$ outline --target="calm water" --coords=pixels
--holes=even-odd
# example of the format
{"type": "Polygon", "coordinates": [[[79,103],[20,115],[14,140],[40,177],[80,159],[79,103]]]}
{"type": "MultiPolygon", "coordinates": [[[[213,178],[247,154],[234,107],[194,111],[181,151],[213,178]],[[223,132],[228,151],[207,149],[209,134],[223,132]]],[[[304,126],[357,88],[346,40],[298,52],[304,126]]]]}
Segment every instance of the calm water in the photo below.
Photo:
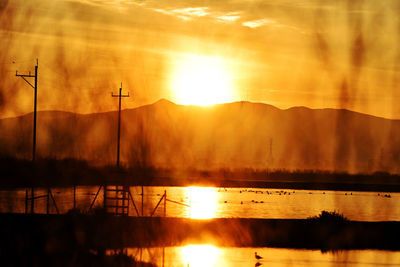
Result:
{"type": "Polygon", "coordinates": [[[289,266],[320,266],[324,267],[333,266],[400,266],[400,252],[383,251],[373,250],[354,250],[323,253],[316,250],[303,250],[272,248],[227,248],[201,244],[203,245],[191,245],[180,247],[152,248],[132,248],[128,249],[128,254],[136,258],[134,259],[152,263],[158,266],[173,267],[196,267],[229,266],[233,267],[256,266],[257,261],[254,256],[255,251],[264,258],[260,260],[261,266],[274,266],[278,267],[289,266]]]}
{"type": "MultiPolygon", "coordinates": [[[[337,211],[354,220],[374,221],[389,220],[400,220],[400,193],[390,193],[390,197],[384,197],[389,193],[291,190],[240,188],[164,187],[144,187],[143,204],[144,215],[149,216],[162,196],[166,192],[168,201],[166,203],[166,215],[176,217],[202,218],[225,217],[262,218],[305,218],[319,214],[322,210],[337,211]]],[[[240,248],[218,247],[208,244],[188,244],[188,246],[159,248],[128,248],[128,254],[139,260],[153,263],[159,266],[171,267],[176,266],[185,267],[238,266],[257,266],[254,251],[265,258],[259,262],[264,266],[396,266],[400,266],[400,252],[369,250],[355,250],[323,253],[318,250],[303,250],[272,248],[240,248]]],[[[25,189],[9,191],[0,191],[0,212],[25,212],[25,189]]],[[[59,212],[64,213],[73,207],[73,188],[53,188],[52,192],[59,212]]],[[[88,210],[99,187],[78,187],[76,191],[76,206],[82,210],[88,210]]],[[[42,189],[36,189],[35,196],[45,196],[35,201],[35,213],[45,213],[47,201],[46,190],[42,189]]],[[[142,208],[141,187],[131,187],[130,189],[139,212],[142,208]]],[[[164,216],[164,201],[163,200],[154,215],[164,216]]],[[[103,202],[103,194],[101,190],[94,206],[101,206],[103,202]]],[[[50,198],[50,212],[55,214],[56,208],[50,198]]],[[[130,215],[135,215],[135,210],[131,204],[130,215]]]]}
{"type": "MultiPolygon", "coordinates": [[[[168,201],[166,208],[166,216],[179,217],[202,218],[225,217],[262,218],[305,218],[319,214],[322,210],[335,211],[342,213],[348,218],[353,220],[374,221],[395,220],[400,222],[400,193],[390,193],[390,198],[384,195],[389,193],[366,192],[316,191],[242,188],[180,187],[144,187],[143,206],[144,215],[149,216],[164,193],[167,192],[167,199],[188,205],[189,207],[168,201]]],[[[25,212],[25,189],[10,191],[0,191],[0,212],[25,212]]],[[[52,192],[60,213],[64,213],[73,207],[73,188],[53,188],[52,192]]],[[[82,210],[87,210],[97,191],[98,187],[78,187],[76,191],[76,206],[82,210]]],[[[139,212],[141,213],[142,200],[140,187],[131,187],[130,189],[139,212]]],[[[47,198],[43,197],[35,201],[35,213],[46,213],[47,198]]],[[[164,207],[163,200],[156,211],[154,216],[164,216],[164,207]]],[[[101,190],[94,206],[102,206],[103,194],[101,190]]],[[[35,196],[46,195],[46,191],[38,188],[35,192],[35,196]]],[[[54,204],[50,198],[50,212],[55,214],[56,210],[54,204]]],[[[130,215],[137,215],[131,204],[130,215]]]]}

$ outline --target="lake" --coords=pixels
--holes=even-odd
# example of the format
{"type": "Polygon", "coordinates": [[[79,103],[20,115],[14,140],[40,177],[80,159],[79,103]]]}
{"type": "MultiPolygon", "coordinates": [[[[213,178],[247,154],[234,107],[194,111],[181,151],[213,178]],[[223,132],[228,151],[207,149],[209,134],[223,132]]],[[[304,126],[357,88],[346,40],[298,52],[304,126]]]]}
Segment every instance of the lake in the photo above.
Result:
{"type": "Polygon", "coordinates": [[[306,250],[275,248],[244,248],[218,247],[208,244],[188,244],[187,246],[177,247],[155,248],[128,248],[128,255],[132,256],[137,260],[141,260],[146,262],[150,262],[158,266],[169,267],[199,267],[228,266],[233,267],[256,266],[255,252],[263,257],[259,262],[264,266],[272,266],[276,267],[291,266],[325,267],[332,266],[400,266],[400,252],[372,250],[351,250],[331,252],[323,252],[316,250],[306,250]]]}
{"type": "MultiPolygon", "coordinates": [[[[400,193],[360,192],[293,190],[246,188],[184,187],[144,187],[143,206],[144,215],[149,216],[166,190],[168,200],[173,200],[166,203],[166,215],[173,217],[183,217],[204,219],[221,217],[262,218],[296,218],[301,219],[317,215],[323,210],[339,212],[351,220],[370,221],[400,221],[400,193]]],[[[0,190],[0,212],[16,212],[21,213],[25,212],[25,188],[15,190],[0,190]]],[[[54,198],[60,213],[64,213],[73,207],[73,188],[51,188],[54,198]]],[[[79,186],[76,190],[76,206],[82,210],[87,210],[93,200],[98,188],[93,186],[79,186]]],[[[45,213],[47,200],[45,189],[35,189],[35,196],[44,196],[35,201],[35,213],[45,213]]],[[[139,213],[141,213],[142,200],[141,187],[129,187],[139,213]]],[[[164,216],[163,200],[153,216],[164,216]]],[[[103,195],[101,190],[94,206],[101,206],[103,202],[103,195]]],[[[56,213],[55,206],[50,197],[50,213],[56,213]]],[[[136,215],[135,209],[130,204],[129,215],[136,215]]]]}
{"type": "MultiPolygon", "coordinates": [[[[143,211],[145,216],[149,216],[159,202],[160,206],[155,211],[154,216],[164,216],[164,201],[160,201],[165,191],[169,201],[166,202],[166,215],[172,217],[181,217],[202,219],[224,217],[259,218],[306,218],[319,214],[322,210],[337,211],[352,220],[369,221],[400,221],[400,193],[358,192],[324,191],[243,188],[182,187],[143,187],[143,211]]],[[[258,262],[263,266],[389,266],[400,266],[400,252],[373,250],[349,250],[324,253],[318,250],[306,250],[277,248],[219,247],[212,244],[186,244],[185,246],[175,247],[128,248],[127,253],[136,259],[164,267],[229,266],[258,266],[254,255],[255,251],[264,258],[258,262]]],[[[0,190],[0,212],[25,212],[25,189],[0,190]]],[[[73,207],[73,188],[52,188],[52,193],[58,209],[60,213],[65,213],[73,207]]],[[[89,186],[81,186],[76,188],[76,207],[82,210],[88,210],[99,187],[89,186]]],[[[40,188],[35,190],[35,196],[42,197],[35,201],[35,213],[46,213],[47,200],[46,189],[40,188]]],[[[130,191],[140,214],[142,209],[142,187],[130,187],[130,191]]],[[[103,195],[101,190],[93,206],[101,206],[103,202],[103,195]]],[[[56,213],[56,208],[50,197],[50,213],[56,213]]],[[[136,210],[130,205],[129,214],[135,216],[136,210]]]]}

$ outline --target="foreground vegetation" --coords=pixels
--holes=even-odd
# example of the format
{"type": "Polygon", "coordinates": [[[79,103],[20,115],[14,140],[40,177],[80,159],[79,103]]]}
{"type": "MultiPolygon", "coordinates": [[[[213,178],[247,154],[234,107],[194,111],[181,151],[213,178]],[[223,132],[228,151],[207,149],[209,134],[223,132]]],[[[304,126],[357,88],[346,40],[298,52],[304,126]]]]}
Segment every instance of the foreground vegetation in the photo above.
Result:
{"type": "Polygon", "coordinates": [[[328,250],[359,249],[373,249],[400,250],[398,239],[400,235],[400,222],[364,222],[350,221],[334,213],[323,212],[318,217],[306,219],[256,219],[234,218],[221,218],[206,220],[198,220],[181,218],[139,217],[114,216],[101,213],[93,215],[74,213],[63,215],[50,215],[0,214],[0,233],[2,237],[0,247],[0,256],[23,253],[33,257],[37,254],[46,253],[57,255],[84,255],[91,251],[96,251],[97,256],[105,255],[104,251],[118,249],[126,247],[148,247],[179,246],[192,243],[210,243],[219,246],[262,247],[298,248],[328,250]]]}

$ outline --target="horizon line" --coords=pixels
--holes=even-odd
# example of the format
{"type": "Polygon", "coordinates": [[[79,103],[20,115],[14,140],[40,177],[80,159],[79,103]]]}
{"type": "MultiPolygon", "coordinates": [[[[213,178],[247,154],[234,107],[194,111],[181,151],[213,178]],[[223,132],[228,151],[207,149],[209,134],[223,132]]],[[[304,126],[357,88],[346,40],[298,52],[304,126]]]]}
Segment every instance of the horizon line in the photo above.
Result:
{"type": "MultiPolygon", "coordinates": [[[[153,102],[130,108],[121,109],[120,111],[133,110],[146,107],[155,105],[160,102],[167,102],[177,106],[186,107],[210,108],[217,106],[233,104],[242,103],[259,104],[263,105],[270,106],[279,110],[283,111],[287,111],[293,109],[300,108],[304,108],[310,110],[342,110],[373,117],[383,119],[395,121],[399,121],[400,118],[392,118],[381,116],[371,114],[345,108],[323,107],[325,108],[314,108],[306,106],[298,105],[300,106],[293,106],[286,108],[280,108],[274,105],[265,102],[246,100],[241,100],[229,102],[211,104],[209,105],[184,104],[180,104],[166,98],[160,98],[153,102]]],[[[118,109],[98,112],[81,113],[72,111],[52,109],[47,110],[38,110],[37,113],[48,112],[57,112],[74,114],[79,115],[88,115],[109,113],[114,112],[118,112],[118,109]]],[[[0,117],[0,120],[10,119],[17,118],[33,114],[33,110],[32,112],[25,113],[18,115],[7,117],[0,117]]]]}

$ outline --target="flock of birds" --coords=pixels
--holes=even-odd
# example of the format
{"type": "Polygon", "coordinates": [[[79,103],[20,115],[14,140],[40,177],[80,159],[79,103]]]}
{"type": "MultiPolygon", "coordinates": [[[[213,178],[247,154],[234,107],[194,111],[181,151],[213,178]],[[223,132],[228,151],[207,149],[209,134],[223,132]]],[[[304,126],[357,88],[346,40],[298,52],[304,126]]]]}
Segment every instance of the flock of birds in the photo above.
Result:
{"type": "Polygon", "coordinates": [[[387,198],[391,198],[391,195],[389,194],[385,194],[383,195],[382,193],[382,196],[379,192],[378,195],[379,196],[381,196],[387,198]]]}
{"type": "MultiPolygon", "coordinates": [[[[256,190],[248,189],[244,189],[239,191],[240,194],[246,192],[258,194],[262,194],[273,195],[273,194],[280,195],[289,195],[294,194],[297,192],[295,191],[283,191],[285,190],[269,191],[256,190]]],[[[377,195],[381,197],[390,198],[391,198],[391,195],[389,194],[382,194],[378,193],[377,195]]],[[[223,192],[229,191],[225,188],[221,189],[222,188],[218,189],[218,192],[223,192]]],[[[264,201],[261,201],[251,200],[252,203],[264,203],[264,201]]],[[[349,193],[345,192],[344,194],[345,196],[349,195],[353,195],[353,193],[351,192],[349,193]]],[[[308,194],[313,194],[313,192],[308,192],[308,194]]],[[[241,200],[240,204],[244,204],[243,200],[242,202],[241,200]]],[[[321,193],[324,195],[327,193],[323,192],[321,193]]],[[[228,201],[224,201],[224,203],[228,203],[228,201]]]]}
{"type": "MultiPolygon", "coordinates": [[[[273,195],[274,193],[278,195],[288,195],[295,194],[295,191],[292,191],[292,192],[280,190],[281,191],[268,191],[256,190],[248,189],[244,189],[239,191],[240,194],[246,192],[252,193],[261,194],[273,195]]],[[[250,202],[255,203],[264,203],[264,201],[259,201],[253,200],[250,202]]],[[[226,192],[228,190],[225,188],[221,189],[218,189],[218,192],[222,192],[222,191],[226,192]]],[[[244,204],[243,200],[242,202],[241,200],[240,204],[244,204]]],[[[224,201],[224,203],[228,203],[228,201],[224,201]]],[[[325,192],[324,193],[325,195],[325,192]]]]}

